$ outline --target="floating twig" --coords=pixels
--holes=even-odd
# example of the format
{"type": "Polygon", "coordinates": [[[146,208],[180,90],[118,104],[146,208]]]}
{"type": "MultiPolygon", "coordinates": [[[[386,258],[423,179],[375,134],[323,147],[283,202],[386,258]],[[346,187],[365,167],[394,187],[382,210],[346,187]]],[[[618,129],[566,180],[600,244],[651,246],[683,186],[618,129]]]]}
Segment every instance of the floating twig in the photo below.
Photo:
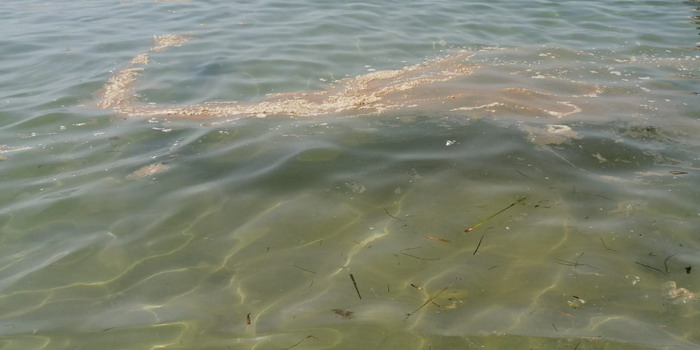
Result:
{"type": "Polygon", "coordinates": [[[426,239],[444,242],[448,242],[449,243],[450,241],[446,239],[438,237],[434,237],[426,235],[425,236],[426,239]]]}
{"type": "Polygon", "coordinates": [[[483,233],[482,233],[481,237],[473,253],[474,256],[477,252],[481,244],[486,232],[485,232],[483,233]]]}
{"type": "Polygon", "coordinates": [[[667,264],[670,259],[677,254],[672,254],[665,258],[664,263],[664,267],[667,274],[669,271],[668,266],[667,264]]]}
{"type": "Polygon", "coordinates": [[[251,313],[248,313],[246,317],[246,323],[247,325],[251,325],[252,321],[251,323],[251,313]]]}
{"type": "Polygon", "coordinates": [[[310,338],[318,339],[318,338],[312,335],[310,335],[291,346],[286,348],[284,348],[284,350],[288,350],[293,348],[299,345],[310,338]]]}
{"type": "Polygon", "coordinates": [[[602,244],[605,249],[605,250],[616,251],[615,249],[610,249],[612,248],[607,247],[602,237],[599,237],[602,244]]]}
{"type": "Polygon", "coordinates": [[[405,319],[403,320],[406,320],[411,316],[420,310],[428,304],[430,303],[437,297],[442,293],[450,287],[448,286],[449,287],[444,287],[443,289],[436,293],[424,303],[422,305],[412,312],[406,315],[405,319]]]}
{"type": "Polygon", "coordinates": [[[576,261],[574,262],[568,261],[561,259],[555,258],[556,261],[563,265],[569,266],[573,266],[574,268],[578,266],[585,265],[579,263],[579,259],[583,256],[585,252],[581,252],[577,257],[576,261]]]}
{"type": "Polygon", "coordinates": [[[399,252],[403,255],[405,255],[416,259],[430,261],[441,260],[438,258],[425,258],[417,256],[403,252],[399,252]]]}
{"type": "Polygon", "coordinates": [[[318,273],[311,270],[305,268],[297,265],[296,264],[292,266],[294,266],[294,267],[299,269],[313,274],[317,274],[318,273]]]}
{"type": "Polygon", "coordinates": [[[411,283],[410,285],[414,288],[418,290],[423,290],[424,288],[420,286],[414,285],[416,284],[411,283]]]}
{"type": "Polygon", "coordinates": [[[573,318],[576,317],[572,314],[559,310],[559,313],[567,317],[573,318]]]}
{"type": "Polygon", "coordinates": [[[635,260],[635,263],[646,268],[659,272],[665,274],[665,272],[657,268],[643,263],[637,262],[635,260]]]}
{"type": "Polygon", "coordinates": [[[354,286],[355,289],[360,300],[362,299],[360,292],[355,279],[353,275],[354,274],[350,274],[350,277],[354,286]]]}
{"type": "Polygon", "coordinates": [[[389,213],[389,211],[385,208],[383,208],[387,215],[399,221],[404,221],[406,220],[397,217],[389,213]]]}
{"type": "Polygon", "coordinates": [[[575,261],[573,262],[561,259],[555,258],[555,259],[558,263],[566,266],[570,266],[574,267],[574,272],[577,277],[577,267],[580,266],[585,266],[598,270],[598,269],[593,266],[586,264],[579,263],[580,258],[584,255],[585,252],[581,252],[577,257],[575,261]]]}
{"type": "Polygon", "coordinates": [[[475,229],[487,222],[496,216],[500,214],[526,199],[526,197],[522,197],[503,209],[497,212],[478,223],[464,230],[464,232],[470,232],[475,229]]]}
{"type": "Polygon", "coordinates": [[[522,176],[527,178],[530,179],[530,177],[526,175],[522,172],[517,169],[512,169],[516,172],[522,176]]]}

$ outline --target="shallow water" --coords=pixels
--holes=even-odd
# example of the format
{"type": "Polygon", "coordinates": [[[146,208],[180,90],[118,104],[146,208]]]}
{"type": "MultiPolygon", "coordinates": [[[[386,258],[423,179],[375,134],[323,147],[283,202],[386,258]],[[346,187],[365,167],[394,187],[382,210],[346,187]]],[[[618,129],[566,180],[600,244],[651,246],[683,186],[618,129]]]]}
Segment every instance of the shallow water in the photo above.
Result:
{"type": "Polygon", "coordinates": [[[697,1],[534,1],[523,4],[501,1],[409,1],[374,4],[343,2],[106,1],[12,1],[1,2],[0,88],[0,349],[455,349],[696,349],[700,344],[700,288],[698,155],[700,151],[697,1]],[[156,106],[228,101],[256,104],[272,93],[324,91],[332,81],[469,52],[462,64],[479,68],[469,75],[407,91],[403,108],[302,117],[280,115],[257,118],[230,116],[215,119],[133,118],[97,106],[108,80],[134,57],[150,49],[154,35],[181,34],[193,39],[181,46],[154,53],[135,84],[139,103],[156,106]]]}

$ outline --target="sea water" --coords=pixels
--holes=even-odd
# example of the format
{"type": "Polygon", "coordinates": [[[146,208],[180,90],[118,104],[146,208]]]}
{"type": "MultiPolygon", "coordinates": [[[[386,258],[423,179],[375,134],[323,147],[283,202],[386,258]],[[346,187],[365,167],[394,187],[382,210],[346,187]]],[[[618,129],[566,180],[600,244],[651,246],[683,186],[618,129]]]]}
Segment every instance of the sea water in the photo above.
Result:
{"type": "Polygon", "coordinates": [[[305,1],[11,0],[0,3],[0,223],[0,349],[697,349],[700,345],[700,281],[699,92],[698,1],[305,1]],[[251,106],[271,100],[270,94],[312,94],[375,72],[413,67],[463,53],[460,63],[475,70],[454,79],[405,90],[400,108],[305,115],[216,115],[195,119],[163,115],[136,118],[99,105],[109,81],[141,53],[149,54],[149,63],[137,72],[132,103],[152,107],[224,103],[251,106]],[[189,40],[162,51],[152,51],[154,36],[174,34],[189,40]]]}

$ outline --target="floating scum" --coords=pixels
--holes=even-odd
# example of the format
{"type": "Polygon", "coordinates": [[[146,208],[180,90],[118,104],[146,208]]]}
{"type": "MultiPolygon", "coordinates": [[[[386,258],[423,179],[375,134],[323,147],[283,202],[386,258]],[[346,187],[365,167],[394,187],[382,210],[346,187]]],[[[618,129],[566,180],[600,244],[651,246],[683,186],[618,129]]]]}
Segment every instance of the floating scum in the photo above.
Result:
{"type": "MultiPolygon", "coordinates": [[[[100,108],[110,109],[119,114],[131,117],[159,117],[201,119],[225,117],[256,117],[279,116],[311,117],[326,115],[355,116],[414,109],[439,111],[449,114],[477,116],[497,114],[542,117],[552,121],[581,112],[580,103],[597,96],[603,91],[599,86],[555,77],[546,73],[533,76],[529,72],[525,78],[529,81],[546,78],[552,86],[544,89],[525,88],[526,84],[515,82],[514,86],[495,88],[488,80],[504,78],[512,79],[514,72],[497,66],[498,59],[491,56],[500,52],[518,50],[492,48],[473,51],[460,50],[450,55],[400,69],[378,71],[350,78],[341,79],[318,91],[291,92],[267,95],[266,100],[259,102],[222,101],[183,105],[148,104],[138,101],[136,87],[139,76],[149,64],[150,55],[174,46],[181,46],[192,39],[184,36],[171,34],[154,37],[154,44],[147,52],[136,55],[127,65],[112,76],[102,90],[98,104],[100,108]],[[453,81],[467,81],[471,76],[477,84],[447,84],[453,81]],[[491,68],[499,69],[484,76],[477,73],[491,68]],[[478,83],[486,78],[486,84],[478,83]]],[[[544,133],[561,135],[565,137],[575,136],[567,126],[555,125],[542,129],[544,133]]],[[[538,131],[530,128],[529,132],[538,131]]]]}
{"type": "Polygon", "coordinates": [[[100,92],[98,106],[128,117],[151,117],[197,119],[211,119],[231,117],[312,117],[330,115],[344,117],[374,115],[391,112],[417,111],[446,116],[482,118],[514,124],[529,135],[530,140],[539,145],[560,144],[580,136],[571,127],[575,122],[606,123],[612,110],[621,112],[614,118],[633,120],[638,116],[653,113],[661,108],[667,111],[679,107],[670,103],[648,100],[648,92],[657,88],[652,80],[639,75],[635,67],[670,67],[679,72],[692,70],[698,58],[690,57],[680,60],[643,57],[620,57],[561,48],[485,48],[474,50],[454,50],[451,54],[399,69],[377,71],[354,77],[342,79],[316,90],[268,94],[264,101],[221,101],[190,104],[164,104],[144,103],[137,98],[138,78],[149,64],[151,55],[175,46],[182,46],[193,39],[182,35],[169,34],[154,36],[154,44],[145,52],[137,54],[124,68],[116,71],[100,92]]]}
{"type": "MultiPolygon", "coordinates": [[[[671,79],[692,79],[693,75],[685,73],[697,70],[698,56],[687,56],[683,59],[625,56],[613,52],[607,55],[563,48],[485,48],[474,50],[452,50],[451,54],[399,69],[378,71],[339,80],[315,90],[268,94],[263,101],[220,101],[189,104],[169,104],[145,103],[138,98],[139,77],[147,68],[153,55],[172,47],[184,45],[193,39],[181,34],[154,35],[152,46],[144,52],[136,54],[122,69],[117,70],[100,91],[97,106],[127,117],[195,119],[239,118],[292,117],[306,118],[322,116],[352,117],[404,112],[468,119],[485,119],[508,126],[515,126],[524,132],[529,140],[578,170],[583,170],[548,145],[564,144],[580,137],[575,127],[577,123],[602,124],[613,122],[639,123],[641,117],[658,115],[659,111],[673,115],[681,108],[669,94],[667,99],[656,81],[640,74],[648,69],[662,69],[665,75],[670,69],[676,72],[671,79]],[[650,90],[655,92],[653,99],[649,94],[650,90]],[[610,120],[613,110],[615,120],[610,120]]],[[[169,169],[166,163],[159,162],[147,165],[128,175],[129,180],[149,177],[169,169]]],[[[665,127],[683,127],[671,124],[664,118],[665,127]]],[[[597,154],[597,160],[604,162],[608,160],[597,154]]]]}

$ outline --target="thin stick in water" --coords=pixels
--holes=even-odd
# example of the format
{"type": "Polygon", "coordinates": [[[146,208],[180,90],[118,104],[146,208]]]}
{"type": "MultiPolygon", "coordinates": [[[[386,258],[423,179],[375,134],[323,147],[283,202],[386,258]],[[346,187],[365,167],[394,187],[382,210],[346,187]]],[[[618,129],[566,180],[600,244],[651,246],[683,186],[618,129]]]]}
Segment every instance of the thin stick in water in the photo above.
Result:
{"type": "Polygon", "coordinates": [[[293,348],[299,345],[304,342],[310,338],[318,339],[318,338],[312,335],[309,335],[293,345],[289,347],[282,349],[284,350],[288,350],[293,348]]]}
{"type": "Polygon", "coordinates": [[[633,262],[639,265],[649,269],[652,270],[665,274],[665,272],[655,267],[639,262],[635,262],[637,261],[633,262]]]}
{"type": "Polygon", "coordinates": [[[615,249],[612,249],[608,247],[607,246],[604,241],[602,237],[599,237],[605,250],[616,251],[615,249]]]}
{"type": "Polygon", "coordinates": [[[355,279],[353,275],[354,274],[350,274],[350,277],[354,286],[355,289],[360,300],[362,299],[360,292],[355,279]]]}
{"type": "Polygon", "coordinates": [[[395,219],[399,221],[404,221],[406,220],[397,217],[389,213],[389,211],[385,208],[383,208],[387,215],[394,219],[395,219]]]}
{"type": "Polygon", "coordinates": [[[317,272],[311,270],[300,266],[295,264],[293,266],[296,268],[300,269],[300,270],[308,272],[313,274],[317,274],[317,272]]]}
{"type": "Polygon", "coordinates": [[[464,230],[464,232],[470,232],[475,229],[492,219],[496,216],[500,214],[526,199],[526,197],[522,197],[503,209],[490,216],[478,223],[464,230]]]}
{"type": "Polygon", "coordinates": [[[406,320],[411,316],[420,310],[428,304],[430,303],[442,293],[450,287],[448,286],[449,287],[444,287],[443,289],[439,291],[435,294],[419,307],[411,313],[407,314],[404,320],[406,320]]]}
{"type": "Polygon", "coordinates": [[[485,232],[484,232],[481,237],[473,253],[474,256],[477,252],[480,246],[485,235],[485,232]]]}
{"type": "Polygon", "coordinates": [[[677,254],[672,254],[665,258],[664,263],[664,267],[667,274],[669,271],[668,266],[668,262],[671,258],[675,256],[677,254]]]}

